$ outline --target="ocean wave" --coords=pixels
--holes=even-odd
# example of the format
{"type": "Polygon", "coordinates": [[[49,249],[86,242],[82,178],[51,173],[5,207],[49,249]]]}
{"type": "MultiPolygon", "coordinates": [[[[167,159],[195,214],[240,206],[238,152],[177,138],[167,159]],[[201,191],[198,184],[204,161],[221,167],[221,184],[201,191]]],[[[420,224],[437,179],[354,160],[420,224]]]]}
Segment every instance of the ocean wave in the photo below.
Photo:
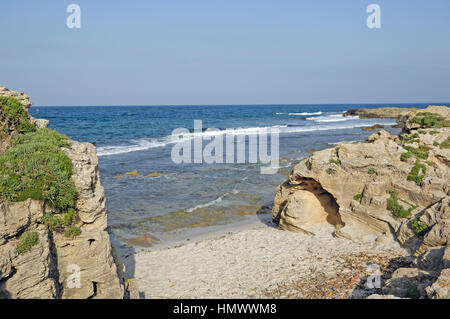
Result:
{"type": "Polygon", "coordinates": [[[97,156],[106,156],[115,155],[150,149],[152,148],[163,147],[167,145],[187,141],[199,137],[205,138],[223,135],[252,135],[259,134],[263,132],[270,133],[271,128],[280,130],[289,128],[289,125],[274,125],[276,126],[240,128],[219,130],[207,130],[200,132],[183,133],[179,134],[171,135],[157,139],[153,138],[149,139],[145,138],[137,140],[130,140],[130,144],[126,145],[99,146],[97,149],[97,156]]]}
{"type": "Polygon", "coordinates": [[[276,115],[294,115],[303,116],[316,115],[320,115],[324,113],[320,111],[318,112],[309,112],[293,113],[276,113],[276,115]]]}
{"type": "Polygon", "coordinates": [[[222,202],[223,198],[225,195],[225,194],[212,201],[208,202],[207,203],[198,205],[191,208],[185,209],[185,213],[186,212],[190,213],[198,209],[208,207],[216,204],[222,202]]]}
{"type": "Polygon", "coordinates": [[[328,115],[315,117],[310,117],[305,119],[317,122],[340,122],[358,119],[360,118],[357,116],[350,116],[344,117],[343,114],[332,114],[328,115]]]}
{"type": "Polygon", "coordinates": [[[177,134],[176,136],[171,135],[157,139],[154,138],[150,139],[146,138],[137,140],[130,140],[129,144],[125,145],[101,146],[97,147],[97,156],[108,156],[146,150],[153,148],[164,147],[167,145],[191,140],[197,137],[213,137],[223,135],[251,135],[258,134],[262,132],[270,133],[270,129],[277,129],[280,134],[298,133],[319,131],[334,130],[357,128],[367,126],[367,123],[359,122],[358,123],[346,125],[321,125],[299,126],[293,126],[283,125],[267,127],[258,127],[244,128],[230,129],[219,131],[205,131],[201,132],[177,134]]]}

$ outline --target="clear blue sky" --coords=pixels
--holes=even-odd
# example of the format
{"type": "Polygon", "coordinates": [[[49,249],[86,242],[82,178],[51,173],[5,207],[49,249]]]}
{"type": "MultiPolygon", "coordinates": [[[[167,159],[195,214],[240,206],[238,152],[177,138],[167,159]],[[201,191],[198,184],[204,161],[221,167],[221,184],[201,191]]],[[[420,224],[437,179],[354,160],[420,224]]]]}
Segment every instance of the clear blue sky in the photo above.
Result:
{"type": "Polygon", "coordinates": [[[148,1],[64,0],[1,0],[0,85],[29,93],[35,105],[122,105],[227,104],[330,103],[450,102],[450,0],[374,0],[370,1],[354,0],[341,1],[331,0],[152,0],[148,1]],[[382,29],[374,30],[366,28],[366,6],[374,2],[381,6],[382,29]],[[66,6],[72,3],[81,5],[82,28],[78,30],[66,28],[66,6]]]}

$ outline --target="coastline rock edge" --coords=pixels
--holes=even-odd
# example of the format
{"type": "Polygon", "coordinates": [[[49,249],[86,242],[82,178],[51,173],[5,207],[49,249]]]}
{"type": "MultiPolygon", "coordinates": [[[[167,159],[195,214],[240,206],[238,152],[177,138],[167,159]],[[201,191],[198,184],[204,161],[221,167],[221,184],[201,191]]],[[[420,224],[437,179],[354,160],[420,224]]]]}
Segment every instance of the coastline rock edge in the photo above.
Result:
{"type": "MultiPolygon", "coordinates": [[[[43,201],[29,199],[19,202],[0,201],[0,298],[60,298],[67,299],[108,298],[121,299],[126,296],[127,290],[121,276],[121,267],[114,255],[109,236],[106,230],[107,224],[104,189],[101,183],[95,147],[91,144],[69,140],[70,147],[62,149],[72,161],[73,171],[72,180],[77,191],[76,209],[77,213],[76,226],[81,229],[81,235],[72,238],[67,237],[43,224],[41,220],[48,209],[43,201]],[[19,236],[29,230],[38,233],[39,241],[30,251],[23,254],[17,253],[16,248],[19,236]]],[[[49,121],[45,119],[35,119],[28,114],[28,109],[31,105],[29,96],[23,93],[12,91],[0,86],[0,96],[13,97],[20,101],[27,112],[28,119],[37,129],[47,127],[49,121]]],[[[4,119],[0,112],[0,126],[9,133],[0,137],[0,154],[9,148],[12,137],[18,134],[13,123],[4,119]]]]}

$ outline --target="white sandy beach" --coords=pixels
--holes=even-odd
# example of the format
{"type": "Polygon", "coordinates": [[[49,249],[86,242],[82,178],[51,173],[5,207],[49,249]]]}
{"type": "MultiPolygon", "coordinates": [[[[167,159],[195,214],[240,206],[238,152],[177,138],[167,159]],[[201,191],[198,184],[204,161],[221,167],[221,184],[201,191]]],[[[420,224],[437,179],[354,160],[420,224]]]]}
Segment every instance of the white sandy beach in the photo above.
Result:
{"type": "Polygon", "coordinates": [[[379,264],[382,270],[386,269],[390,259],[401,256],[406,256],[407,252],[395,242],[384,238],[378,239],[369,236],[362,242],[334,238],[332,234],[334,227],[326,223],[314,225],[315,236],[279,230],[272,225],[260,223],[243,229],[196,242],[192,241],[177,247],[140,251],[135,254],[135,281],[142,297],[149,298],[317,298],[349,298],[359,279],[367,276],[367,264],[379,264]]]}

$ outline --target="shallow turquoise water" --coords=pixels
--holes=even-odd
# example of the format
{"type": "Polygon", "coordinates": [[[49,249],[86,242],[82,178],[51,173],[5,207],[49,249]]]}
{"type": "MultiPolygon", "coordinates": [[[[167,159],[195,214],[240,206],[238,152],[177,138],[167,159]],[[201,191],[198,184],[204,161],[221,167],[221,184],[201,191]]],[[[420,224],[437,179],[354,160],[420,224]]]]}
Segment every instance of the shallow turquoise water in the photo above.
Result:
{"type": "MultiPolygon", "coordinates": [[[[388,119],[360,119],[352,117],[342,117],[342,111],[360,106],[344,105],[252,105],[248,106],[133,106],[104,107],[100,106],[84,107],[32,107],[30,111],[33,116],[50,119],[50,126],[76,140],[92,142],[96,145],[99,158],[102,182],[105,188],[109,213],[109,224],[112,234],[123,241],[146,235],[154,236],[164,241],[177,237],[190,236],[197,228],[243,222],[263,204],[273,200],[276,186],[285,180],[286,175],[296,162],[308,155],[307,149],[322,149],[343,141],[365,140],[372,132],[361,131],[362,127],[378,123],[385,124],[389,130],[397,132],[389,127],[396,121],[388,119]],[[202,120],[203,131],[199,133],[185,135],[186,140],[198,139],[207,135],[205,128],[234,129],[235,136],[248,134],[245,146],[248,150],[248,137],[259,132],[264,128],[275,128],[279,130],[280,169],[277,174],[269,175],[260,174],[260,165],[247,162],[242,164],[175,164],[171,158],[171,151],[175,144],[171,132],[176,128],[185,128],[193,133],[194,120],[202,120]],[[144,177],[153,171],[165,174],[157,177],[144,177]],[[137,170],[140,176],[130,176],[123,173],[137,170]]],[[[397,106],[410,107],[426,107],[426,104],[414,105],[364,105],[363,107],[397,106]]]]}

